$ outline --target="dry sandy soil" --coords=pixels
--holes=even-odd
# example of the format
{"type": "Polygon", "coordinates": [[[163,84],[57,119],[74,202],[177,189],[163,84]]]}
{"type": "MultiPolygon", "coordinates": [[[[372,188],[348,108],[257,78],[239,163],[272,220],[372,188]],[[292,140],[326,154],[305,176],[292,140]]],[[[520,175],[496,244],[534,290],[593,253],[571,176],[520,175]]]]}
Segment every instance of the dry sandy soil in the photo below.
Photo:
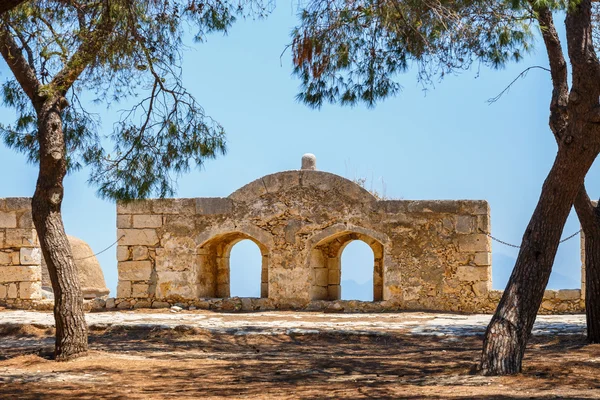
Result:
{"type": "Polygon", "coordinates": [[[510,377],[482,377],[473,372],[482,347],[480,334],[464,336],[416,334],[408,329],[369,332],[348,330],[268,332],[229,333],[191,326],[166,327],[152,326],[91,326],[89,355],[71,362],[57,363],[48,359],[53,345],[53,328],[41,325],[2,324],[0,330],[0,399],[107,399],[278,398],[358,398],[450,399],[579,399],[600,398],[600,345],[587,345],[581,333],[561,335],[536,334],[528,349],[522,374],[510,377]]]}

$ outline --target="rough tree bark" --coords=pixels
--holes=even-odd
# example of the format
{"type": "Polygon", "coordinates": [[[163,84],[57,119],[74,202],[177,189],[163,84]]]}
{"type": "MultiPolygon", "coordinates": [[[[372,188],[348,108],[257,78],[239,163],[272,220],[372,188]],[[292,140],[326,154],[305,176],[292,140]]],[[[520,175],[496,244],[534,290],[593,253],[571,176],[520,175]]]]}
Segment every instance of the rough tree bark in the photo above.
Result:
{"type": "Polygon", "coordinates": [[[551,112],[550,123],[558,144],[558,153],[553,166],[542,188],[540,199],[523,237],[521,248],[513,271],[498,307],[486,331],[480,368],[482,373],[488,375],[514,374],[520,372],[524,353],[550,274],[564,224],[589,168],[600,151],[599,107],[598,98],[600,91],[600,67],[594,51],[591,36],[591,0],[583,0],[567,12],[566,23],[568,52],[573,70],[573,89],[569,92],[566,83],[566,67],[558,38],[552,38],[554,32],[548,31],[548,27],[553,28],[552,15],[548,9],[535,9],[549,56],[554,87],[550,110],[559,110],[564,118],[563,125],[552,119],[558,115],[551,112]]]}
{"type": "MultiPolygon", "coordinates": [[[[600,342],[600,319],[593,316],[600,316],[600,266],[596,263],[600,262],[600,214],[595,213],[586,191],[585,185],[582,185],[575,200],[574,205],[576,211],[586,238],[585,246],[585,252],[591,255],[586,258],[585,273],[590,282],[590,289],[586,291],[586,310],[588,334],[588,341],[595,343],[600,342]]],[[[569,119],[567,105],[569,101],[568,78],[566,62],[558,34],[555,28],[551,11],[547,8],[537,9],[537,17],[542,33],[548,57],[553,85],[553,90],[550,105],[550,114],[549,125],[558,144],[568,126],[569,119]]]]}
{"type": "Polygon", "coordinates": [[[0,0],[0,15],[4,13],[5,12],[9,11],[22,3],[23,3],[27,0],[0,0]]]}
{"type": "Polygon", "coordinates": [[[594,207],[583,185],[575,200],[575,208],[585,236],[584,242],[585,260],[585,299],[587,330],[587,340],[591,343],[600,343],[600,209],[598,206],[594,207]]]}
{"type": "Polygon", "coordinates": [[[80,288],[79,279],[72,253],[62,222],[61,207],[64,191],[63,182],[67,169],[66,152],[60,112],[65,100],[52,98],[46,100],[38,112],[38,138],[40,150],[39,173],[35,192],[32,201],[33,220],[37,231],[53,288],[55,301],[54,310],[56,329],[55,360],[63,361],[87,354],[88,349],[86,324],[83,306],[83,297],[80,288]]]}

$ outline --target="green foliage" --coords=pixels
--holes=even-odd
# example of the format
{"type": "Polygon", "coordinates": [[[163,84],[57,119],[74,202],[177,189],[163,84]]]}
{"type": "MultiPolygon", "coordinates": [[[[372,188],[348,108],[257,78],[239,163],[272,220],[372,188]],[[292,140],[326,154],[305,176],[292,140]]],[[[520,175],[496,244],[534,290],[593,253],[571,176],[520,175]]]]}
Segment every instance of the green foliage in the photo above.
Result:
{"type": "Polygon", "coordinates": [[[533,37],[530,26],[534,16],[523,1],[461,0],[311,0],[300,13],[301,23],[292,33],[292,47],[295,67],[294,72],[302,81],[299,100],[313,107],[319,107],[325,102],[353,105],[360,102],[373,106],[377,101],[396,94],[402,89],[397,76],[410,68],[416,68],[419,81],[426,85],[446,75],[470,68],[475,61],[497,68],[512,60],[518,61],[531,47],[533,37]]]}
{"type": "MultiPolygon", "coordinates": [[[[167,196],[173,194],[178,174],[202,165],[205,160],[225,153],[225,135],[223,127],[205,114],[203,109],[181,84],[182,40],[187,28],[193,30],[195,39],[202,42],[209,33],[225,32],[238,17],[263,17],[270,11],[271,4],[255,0],[151,0],[147,1],[115,0],[75,1],[71,0],[45,0],[29,2],[2,16],[0,33],[13,40],[38,83],[35,95],[44,101],[63,96],[69,103],[61,112],[70,171],[88,165],[91,169],[90,182],[98,187],[101,197],[123,200],[147,197],[151,195],[167,196]],[[121,112],[119,121],[109,133],[100,132],[98,118],[89,112],[80,100],[82,93],[92,93],[97,103],[137,102],[132,108],[121,112]]],[[[2,85],[4,104],[16,110],[18,119],[12,124],[1,127],[0,133],[7,145],[26,154],[30,161],[37,162],[39,149],[37,124],[39,108],[27,93],[29,88],[20,80],[10,79],[2,85]]],[[[24,71],[13,71],[16,76],[24,71]]]]}

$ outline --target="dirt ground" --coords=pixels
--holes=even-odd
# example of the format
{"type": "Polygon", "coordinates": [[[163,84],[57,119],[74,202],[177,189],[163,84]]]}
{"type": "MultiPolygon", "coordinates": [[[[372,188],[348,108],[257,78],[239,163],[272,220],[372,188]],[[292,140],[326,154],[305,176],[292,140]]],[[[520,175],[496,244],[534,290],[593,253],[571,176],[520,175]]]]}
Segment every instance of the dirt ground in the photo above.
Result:
{"type": "Polygon", "coordinates": [[[10,347],[3,347],[0,356],[0,399],[164,399],[255,398],[350,398],[441,399],[579,399],[600,398],[600,345],[587,345],[583,335],[534,336],[528,350],[522,375],[508,377],[483,377],[473,373],[481,348],[481,337],[418,336],[405,332],[370,335],[336,332],[313,334],[227,334],[189,327],[166,329],[147,327],[123,327],[93,328],[90,334],[90,355],[70,362],[58,363],[47,359],[53,344],[53,329],[26,325],[0,328],[0,341],[11,341],[10,347]]]}

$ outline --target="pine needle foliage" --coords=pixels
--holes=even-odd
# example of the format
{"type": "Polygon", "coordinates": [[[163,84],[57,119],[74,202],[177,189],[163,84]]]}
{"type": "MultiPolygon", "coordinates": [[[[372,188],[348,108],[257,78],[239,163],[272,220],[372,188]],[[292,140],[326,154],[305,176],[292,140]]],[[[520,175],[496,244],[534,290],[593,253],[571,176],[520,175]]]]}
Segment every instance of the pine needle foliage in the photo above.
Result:
{"type": "Polygon", "coordinates": [[[272,4],[254,0],[152,0],[144,1],[122,0],[44,0],[27,2],[0,17],[0,48],[14,75],[2,84],[2,101],[18,113],[14,123],[1,126],[0,133],[6,145],[26,154],[29,160],[35,163],[39,160],[37,123],[38,112],[45,99],[54,96],[63,96],[62,120],[70,171],[86,166],[90,167],[90,183],[97,186],[100,197],[119,200],[130,200],[155,195],[163,197],[174,193],[177,176],[193,167],[201,167],[206,160],[226,153],[225,133],[223,127],[207,115],[192,95],[183,87],[181,77],[182,54],[185,48],[182,38],[187,31],[192,31],[197,41],[203,41],[209,33],[225,33],[238,17],[261,18],[272,10],[272,4]],[[91,113],[81,99],[84,93],[93,95],[96,102],[109,104],[126,102],[134,106],[119,113],[119,120],[108,133],[100,131],[98,116],[91,113]]]}
{"type": "MultiPolygon", "coordinates": [[[[425,87],[446,75],[469,69],[475,63],[500,68],[510,61],[519,61],[532,47],[534,37],[531,26],[535,21],[535,14],[529,2],[493,0],[310,0],[301,9],[299,26],[292,31],[292,46],[294,73],[301,81],[301,92],[297,95],[298,100],[316,108],[321,107],[323,103],[338,103],[344,105],[364,103],[371,107],[378,101],[397,94],[401,89],[400,74],[412,68],[416,70],[418,79],[425,87]]],[[[553,8],[565,8],[566,4],[551,1],[553,8]]]]}

